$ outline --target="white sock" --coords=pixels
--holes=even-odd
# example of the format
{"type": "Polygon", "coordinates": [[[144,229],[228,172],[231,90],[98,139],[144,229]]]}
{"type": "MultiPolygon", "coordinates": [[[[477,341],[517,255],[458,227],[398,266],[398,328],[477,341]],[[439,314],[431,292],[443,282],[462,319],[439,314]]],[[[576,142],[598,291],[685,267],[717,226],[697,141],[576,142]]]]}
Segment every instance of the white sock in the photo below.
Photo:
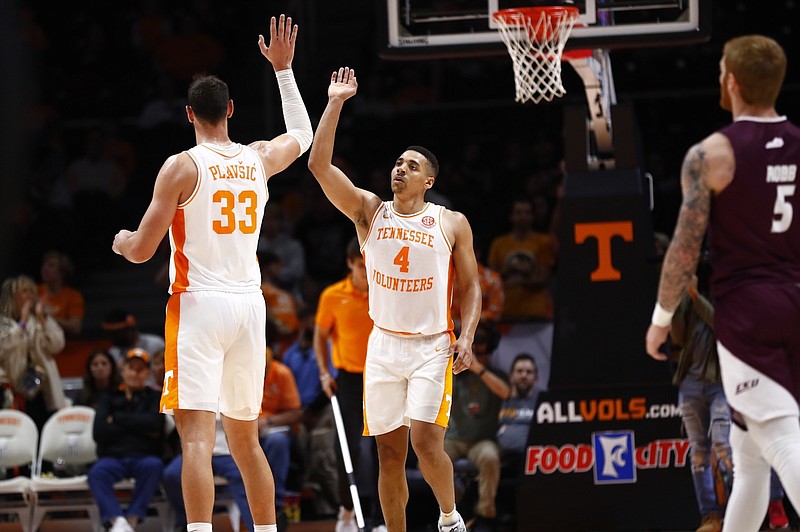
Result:
{"type": "Polygon", "coordinates": [[[452,511],[448,513],[446,513],[440,510],[440,514],[439,521],[440,524],[445,526],[455,524],[458,520],[459,515],[454,507],[452,511]]]}
{"type": "Polygon", "coordinates": [[[212,523],[196,522],[187,524],[187,532],[212,532],[212,523]]]}
{"type": "Polygon", "coordinates": [[[254,531],[252,532],[277,532],[277,524],[274,524],[270,525],[254,525],[254,531]]]}

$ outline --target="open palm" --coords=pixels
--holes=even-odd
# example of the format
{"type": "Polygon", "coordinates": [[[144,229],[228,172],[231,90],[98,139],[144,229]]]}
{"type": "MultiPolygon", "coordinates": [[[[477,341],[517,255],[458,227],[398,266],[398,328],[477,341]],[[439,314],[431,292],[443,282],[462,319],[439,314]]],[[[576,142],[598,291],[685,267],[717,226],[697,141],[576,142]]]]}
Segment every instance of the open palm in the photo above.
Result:
{"type": "Polygon", "coordinates": [[[331,83],[328,90],[328,94],[329,98],[340,98],[345,100],[356,94],[358,85],[354,69],[347,67],[342,67],[337,71],[332,72],[331,83]]]}

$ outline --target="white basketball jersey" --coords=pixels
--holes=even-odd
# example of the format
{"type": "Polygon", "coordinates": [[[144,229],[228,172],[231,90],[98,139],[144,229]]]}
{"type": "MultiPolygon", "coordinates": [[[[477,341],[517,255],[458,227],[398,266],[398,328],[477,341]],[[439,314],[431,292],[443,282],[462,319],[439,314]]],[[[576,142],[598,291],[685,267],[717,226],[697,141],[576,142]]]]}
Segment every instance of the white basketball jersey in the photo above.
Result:
{"type": "Polygon", "coordinates": [[[265,172],[260,159],[252,148],[236,143],[224,147],[208,144],[201,144],[187,151],[198,167],[198,182],[190,198],[179,205],[169,231],[171,248],[169,293],[204,290],[214,290],[238,293],[260,291],[261,276],[256,254],[265,205],[269,197],[265,172]]]}
{"type": "Polygon", "coordinates": [[[384,202],[377,210],[362,248],[369,281],[369,313],[376,326],[387,331],[404,334],[427,335],[451,331],[453,327],[450,311],[454,273],[451,244],[447,238],[442,226],[443,207],[429,203],[418,213],[407,215],[396,213],[391,202],[384,202]]]}

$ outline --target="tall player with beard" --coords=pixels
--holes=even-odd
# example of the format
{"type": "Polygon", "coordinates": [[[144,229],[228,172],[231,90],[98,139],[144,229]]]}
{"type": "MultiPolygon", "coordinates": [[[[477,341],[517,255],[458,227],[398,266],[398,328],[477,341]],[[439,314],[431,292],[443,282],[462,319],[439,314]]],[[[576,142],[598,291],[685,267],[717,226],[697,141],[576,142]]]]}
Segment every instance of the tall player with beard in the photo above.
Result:
{"type": "Polygon", "coordinates": [[[442,447],[452,398],[452,374],[468,369],[472,362],[472,343],[480,313],[481,296],[471,228],[464,215],[424,201],[425,192],[434,185],[439,165],[431,151],[419,146],[410,146],[396,159],[391,175],[392,201],[383,202],[377,195],[354,186],[348,177],[331,162],[337,125],[344,101],[357,93],[355,71],[342,67],[333,73],[328,91],[328,104],[319,123],[308,164],[330,201],[354,222],[366,265],[369,284],[369,311],[375,325],[369,339],[364,375],[364,408],[365,434],[375,436],[379,455],[379,495],[388,531],[393,532],[406,530],[405,512],[408,496],[405,468],[409,436],[424,477],[432,489],[441,510],[437,529],[443,532],[467,532],[455,505],[452,463],[442,447]],[[458,282],[462,299],[460,335],[456,341],[449,312],[453,282],[458,282]]]}
{"type": "Polygon", "coordinates": [[[770,466],[776,470],[794,507],[800,506],[800,328],[800,223],[795,219],[797,167],[800,163],[800,129],[778,114],[775,105],[786,71],[786,57],[778,42],[762,36],[752,35],[732,39],[725,44],[720,65],[721,106],[732,113],[733,122],[689,149],[682,168],[683,201],[672,242],[664,260],[657,302],[646,338],[646,348],[649,355],[662,361],[666,356],[658,351],[669,333],[672,314],[695,271],[703,238],[708,228],[712,268],[711,291],[716,309],[715,326],[724,391],[733,412],[734,425],[730,435],[734,465],[734,482],[725,517],[724,532],[745,532],[758,530],[769,503],[770,466]]]}
{"type": "Polygon", "coordinates": [[[234,111],[226,83],[214,76],[198,76],[189,87],[187,116],[194,128],[197,146],[168,158],[157,176],[152,200],[136,232],[122,230],[115,236],[113,251],[138,264],[151,258],[168,229],[171,247],[169,300],[166,315],[165,377],[160,411],[174,414],[183,449],[182,483],[189,532],[210,532],[214,495],[214,485],[211,461],[215,438],[215,412],[220,411],[230,449],[243,478],[256,532],[275,532],[276,522],[273,478],[258,439],[258,418],[263,396],[266,311],[256,253],[264,207],[268,199],[267,179],[291,165],[309,146],[314,133],[291,69],[297,32],[291,18],[283,16],[271,18],[269,46],[259,35],[259,50],[271,64],[278,80],[287,132],[269,141],[256,141],[246,146],[230,141],[227,124],[234,111]]]}

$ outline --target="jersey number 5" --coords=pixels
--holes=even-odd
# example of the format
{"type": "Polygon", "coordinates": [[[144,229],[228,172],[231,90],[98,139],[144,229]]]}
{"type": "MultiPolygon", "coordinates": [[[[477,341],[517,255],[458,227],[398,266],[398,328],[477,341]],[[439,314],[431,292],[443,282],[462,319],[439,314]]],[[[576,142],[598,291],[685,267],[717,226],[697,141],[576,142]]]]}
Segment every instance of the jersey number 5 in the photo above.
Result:
{"type": "Polygon", "coordinates": [[[239,193],[238,196],[234,196],[233,192],[226,190],[217,190],[212,197],[213,202],[220,205],[221,220],[213,220],[212,227],[215,233],[220,234],[231,234],[238,228],[243,234],[251,234],[255,232],[257,223],[257,196],[255,191],[251,190],[246,190],[239,193]],[[237,220],[236,214],[234,208],[237,203],[244,204],[244,219],[237,220]]]}
{"type": "Polygon", "coordinates": [[[795,185],[777,185],[777,195],[774,207],[774,213],[778,218],[772,220],[771,233],[782,233],[788,230],[792,222],[793,214],[793,205],[787,201],[787,198],[794,195],[795,191],[795,185]]]}

